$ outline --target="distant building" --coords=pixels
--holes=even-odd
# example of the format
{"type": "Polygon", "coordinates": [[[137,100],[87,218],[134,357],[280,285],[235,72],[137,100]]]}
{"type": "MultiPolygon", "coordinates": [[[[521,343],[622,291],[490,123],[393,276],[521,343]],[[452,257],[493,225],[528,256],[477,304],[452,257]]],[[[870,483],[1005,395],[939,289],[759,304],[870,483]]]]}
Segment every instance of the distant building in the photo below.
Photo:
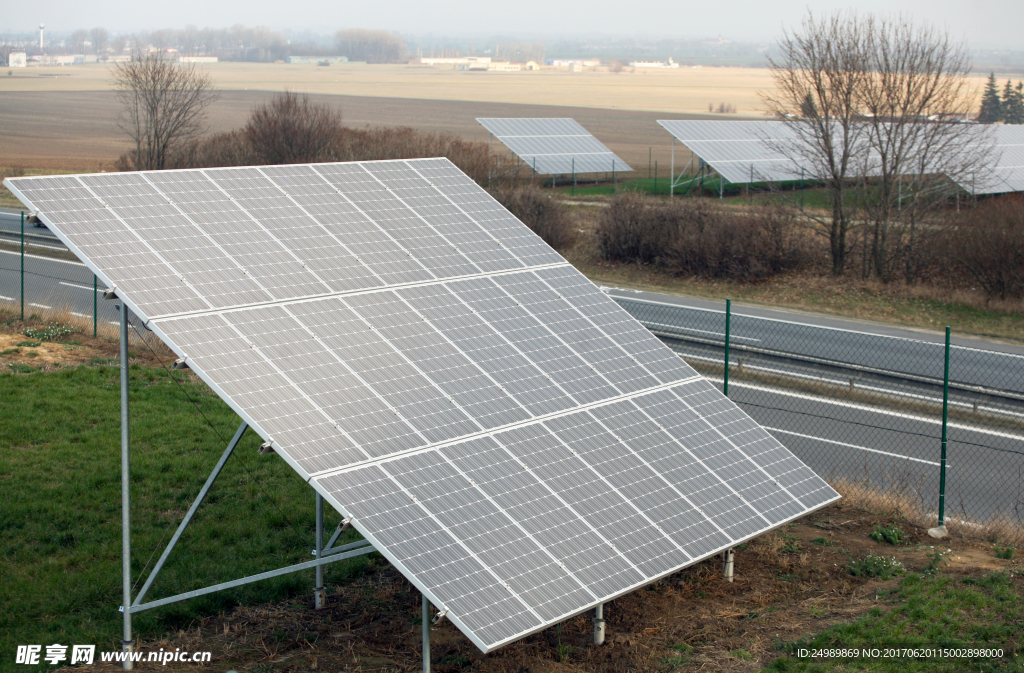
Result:
{"type": "Polygon", "coordinates": [[[571,67],[574,63],[584,67],[595,67],[601,64],[600,60],[592,59],[547,59],[545,62],[546,65],[558,67],[571,67]]]}
{"type": "Polygon", "coordinates": [[[323,62],[331,63],[344,62],[348,62],[348,57],[343,56],[325,57],[295,56],[286,56],[283,62],[290,64],[319,64],[323,62]]]}
{"type": "Polygon", "coordinates": [[[175,60],[179,63],[214,63],[218,62],[218,57],[214,56],[178,56],[175,60]]]}
{"type": "Polygon", "coordinates": [[[27,60],[25,52],[10,52],[8,55],[8,67],[13,68],[23,68],[27,67],[27,60]]]}
{"type": "Polygon", "coordinates": [[[525,64],[524,69],[528,71],[535,71],[540,69],[539,64],[535,61],[529,61],[525,64]]]}
{"type": "Polygon", "coordinates": [[[678,68],[679,64],[674,62],[672,58],[670,57],[667,62],[660,62],[638,61],[629,63],[630,66],[636,68],[678,68]]]}
{"type": "Polygon", "coordinates": [[[493,62],[488,65],[487,70],[497,72],[517,72],[522,70],[522,65],[517,63],[499,62],[493,62]]]}
{"type": "Polygon", "coordinates": [[[131,56],[127,55],[111,55],[104,57],[103,61],[110,63],[123,63],[131,61],[131,56]]]}

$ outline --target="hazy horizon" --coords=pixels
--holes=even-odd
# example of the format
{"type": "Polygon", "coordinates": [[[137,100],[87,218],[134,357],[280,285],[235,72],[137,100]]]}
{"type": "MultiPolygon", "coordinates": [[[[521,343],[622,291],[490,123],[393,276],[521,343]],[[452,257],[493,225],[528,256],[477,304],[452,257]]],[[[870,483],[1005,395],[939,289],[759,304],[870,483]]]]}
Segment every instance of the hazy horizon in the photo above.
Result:
{"type": "MultiPolygon", "coordinates": [[[[184,0],[171,4],[142,4],[118,0],[97,4],[58,0],[44,4],[15,3],[5,11],[0,30],[6,33],[36,32],[41,21],[49,31],[60,33],[100,26],[119,33],[194,26],[224,28],[237,24],[268,27],[272,30],[329,34],[341,28],[372,28],[419,36],[486,37],[501,35],[542,38],[594,35],[663,37],[697,39],[719,36],[734,41],[769,42],[778,38],[784,29],[795,29],[806,15],[808,3],[786,0],[774,4],[742,0],[725,8],[655,0],[626,11],[620,3],[600,2],[587,6],[550,3],[528,0],[513,5],[480,3],[461,0],[440,4],[398,0],[385,4],[344,5],[323,0],[309,0],[299,5],[258,0],[245,3],[213,3],[184,0]]],[[[1024,4],[1018,0],[894,0],[864,0],[856,5],[835,0],[822,0],[813,4],[815,14],[850,9],[890,16],[903,15],[948,31],[951,37],[978,47],[1024,49],[1024,4]]]]}

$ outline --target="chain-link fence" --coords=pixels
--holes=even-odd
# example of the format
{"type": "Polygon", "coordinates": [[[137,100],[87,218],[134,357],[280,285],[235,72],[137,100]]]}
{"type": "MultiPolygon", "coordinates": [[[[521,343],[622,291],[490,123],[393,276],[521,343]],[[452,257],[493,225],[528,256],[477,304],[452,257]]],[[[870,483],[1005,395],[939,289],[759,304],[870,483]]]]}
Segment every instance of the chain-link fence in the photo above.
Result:
{"type": "MultiPolygon", "coordinates": [[[[22,234],[20,222],[3,212],[6,220],[0,224],[0,304],[5,320],[69,324],[82,334],[116,339],[119,328],[119,316],[116,302],[103,300],[104,285],[54,236],[42,228],[25,225],[22,234]]],[[[141,333],[147,340],[150,333],[131,315],[135,328],[129,332],[130,339],[135,342],[141,333]]]]}
{"type": "Polygon", "coordinates": [[[719,385],[733,401],[851,500],[909,518],[929,527],[937,525],[941,514],[948,529],[1009,544],[1024,544],[1024,357],[1019,355],[733,314],[728,310],[705,310],[615,296],[615,300],[700,372],[719,385]],[[946,466],[942,470],[944,437],[946,466]]]}

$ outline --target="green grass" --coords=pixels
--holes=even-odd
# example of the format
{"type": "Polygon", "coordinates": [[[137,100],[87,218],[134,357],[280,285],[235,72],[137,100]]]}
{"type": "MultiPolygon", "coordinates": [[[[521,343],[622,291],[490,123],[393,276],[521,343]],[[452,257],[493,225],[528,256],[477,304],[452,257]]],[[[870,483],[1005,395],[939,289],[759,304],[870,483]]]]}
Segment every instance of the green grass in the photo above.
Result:
{"type": "Polygon", "coordinates": [[[941,673],[959,671],[1024,671],[1024,660],[1016,655],[1024,640],[1024,603],[1010,576],[1002,571],[977,578],[954,579],[946,576],[908,575],[893,592],[882,596],[884,606],[874,608],[864,617],[854,622],[835,626],[817,634],[798,641],[781,645],[786,655],[774,661],[766,670],[787,672],[862,671],[893,673],[941,673]],[[913,648],[930,647],[963,648],[1002,648],[1007,655],[1002,659],[929,659],[866,657],[855,659],[819,661],[797,657],[798,649],[841,648],[882,648],[887,647],[913,648]]]}
{"type": "MultiPolygon", "coordinates": [[[[119,370],[103,365],[42,372],[0,374],[0,398],[10,402],[0,417],[0,552],[0,671],[22,670],[13,663],[17,644],[96,644],[97,650],[118,649],[121,627],[121,579],[119,370]]],[[[260,439],[250,430],[236,450],[150,592],[154,599],[310,559],[314,521],[314,494],[277,455],[257,456],[260,439]]],[[[132,515],[133,579],[140,586],[143,567],[174,529],[241,420],[201,383],[182,383],[222,436],[212,430],[165,371],[133,366],[131,380],[132,515]]],[[[239,603],[274,601],[313,590],[313,569],[134,615],[135,633],[145,638],[186,627],[196,618],[224,611],[239,603]]],[[[373,561],[361,557],[326,566],[327,579],[337,581],[367,569],[373,561]]],[[[352,530],[341,541],[358,538],[352,530]]]]}

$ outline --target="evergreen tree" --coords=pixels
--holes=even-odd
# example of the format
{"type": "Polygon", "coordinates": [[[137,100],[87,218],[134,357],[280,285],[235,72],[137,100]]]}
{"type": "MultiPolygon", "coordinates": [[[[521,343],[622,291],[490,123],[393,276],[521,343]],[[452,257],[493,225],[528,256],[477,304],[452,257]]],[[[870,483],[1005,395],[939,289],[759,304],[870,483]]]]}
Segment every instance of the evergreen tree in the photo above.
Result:
{"type": "Polygon", "coordinates": [[[1000,121],[1002,117],[1001,102],[997,84],[994,73],[991,73],[985,88],[978,117],[978,121],[982,123],[991,123],[1000,121]]]}
{"type": "Polygon", "coordinates": [[[1024,82],[1019,82],[1016,88],[1012,87],[1009,80],[1004,89],[1002,104],[1002,111],[1003,121],[1008,124],[1024,124],[1024,82]]]}

